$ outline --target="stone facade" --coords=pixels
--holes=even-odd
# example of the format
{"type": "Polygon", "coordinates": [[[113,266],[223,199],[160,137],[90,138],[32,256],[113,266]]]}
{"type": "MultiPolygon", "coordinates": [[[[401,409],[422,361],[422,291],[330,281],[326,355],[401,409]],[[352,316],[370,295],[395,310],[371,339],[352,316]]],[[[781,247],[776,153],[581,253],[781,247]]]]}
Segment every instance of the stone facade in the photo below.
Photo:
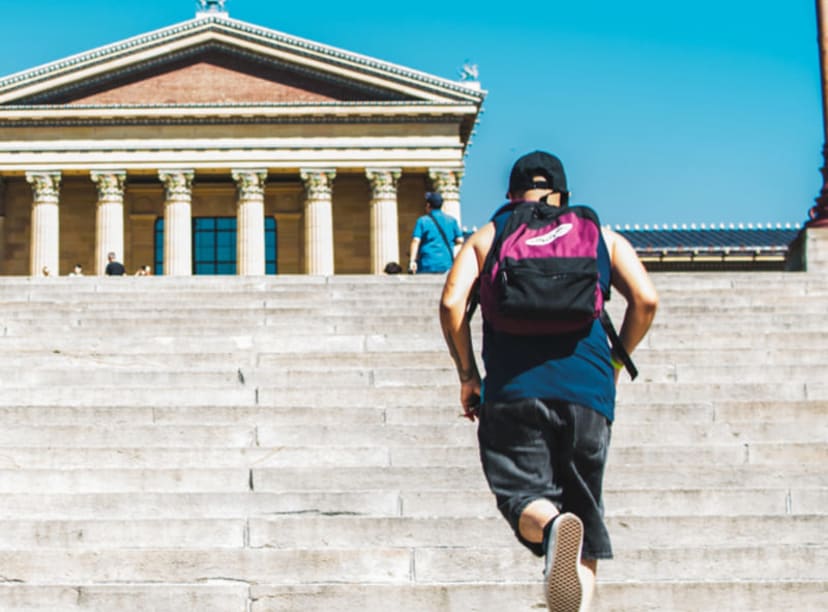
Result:
{"type": "Polygon", "coordinates": [[[413,224],[422,211],[425,190],[444,192],[446,211],[460,219],[459,187],[467,145],[484,96],[479,88],[448,81],[208,13],[187,22],[0,80],[0,275],[37,274],[44,265],[66,275],[78,262],[87,270],[102,273],[106,251],[115,251],[130,272],[154,261],[157,250],[163,250],[164,274],[188,275],[193,269],[192,221],[201,217],[235,217],[237,225],[237,273],[256,276],[264,272],[263,222],[269,217],[276,221],[278,272],[300,274],[378,274],[388,261],[405,260],[413,224]],[[156,245],[155,225],[164,218],[164,246],[156,245]]]}
{"type": "MultiPolygon", "coordinates": [[[[347,174],[335,178],[332,204],[334,234],[334,274],[372,274],[370,228],[371,184],[365,175],[347,174]]],[[[95,247],[97,194],[95,185],[89,177],[70,176],[63,179],[60,191],[59,275],[68,274],[77,262],[91,273],[98,265],[95,247]]],[[[124,247],[122,252],[116,251],[130,273],[154,261],[155,239],[154,230],[156,220],[164,217],[165,193],[163,183],[139,177],[127,184],[124,191],[124,247]]],[[[305,274],[304,235],[304,187],[298,175],[295,181],[267,184],[264,196],[264,214],[276,220],[278,230],[277,255],[279,274],[305,274]]],[[[32,189],[24,177],[6,177],[0,187],[4,191],[6,215],[2,216],[5,241],[0,275],[29,275],[29,248],[31,233],[32,189]]],[[[229,175],[224,181],[210,176],[200,180],[197,175],[193,182],[192,209],[194,215],[208,217],[231,217],[237,214],[237,187],[229,175]]],[[[422,194],[431,187],[425,175],[402,177],[398,183],[397,220],[398,252],[405,261],[414,223],[423,210],[422,194]]]]}

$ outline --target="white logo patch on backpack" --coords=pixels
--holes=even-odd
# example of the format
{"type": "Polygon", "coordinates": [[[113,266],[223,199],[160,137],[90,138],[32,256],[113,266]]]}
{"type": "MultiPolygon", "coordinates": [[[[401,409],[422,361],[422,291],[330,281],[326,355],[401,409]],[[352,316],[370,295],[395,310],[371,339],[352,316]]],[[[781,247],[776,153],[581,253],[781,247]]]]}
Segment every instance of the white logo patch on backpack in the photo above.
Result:
{"type": "Polygon", "coordinates": [[[549,233],[525,240],[525,244],[531,246],[542,246],[547,245],[559,238],[569,233],[573,227],[573,223],[565,223],[551,230],[549,233]]]}

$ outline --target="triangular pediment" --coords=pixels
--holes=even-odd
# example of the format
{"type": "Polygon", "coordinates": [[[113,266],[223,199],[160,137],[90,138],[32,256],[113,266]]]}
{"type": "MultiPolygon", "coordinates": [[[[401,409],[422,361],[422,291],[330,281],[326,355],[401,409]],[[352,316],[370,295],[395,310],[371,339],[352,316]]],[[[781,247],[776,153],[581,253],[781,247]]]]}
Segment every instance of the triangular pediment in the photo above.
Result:
{"type": "Polygon", "coordinates": [[[287,104],[347,102],[460,103],[479,106],[485,94],[469,86],[224,17],[196,19],[75,56],[0,80],[0,106],[69,106],[80,105],[113,106],[287,104]]]}
{"type": "Polygon", "coordinates": [[[374,101],[403,101],[409,99],[396,92],[339,78],[335,74],[301,69],[295,66],[246,52],[226,45],[206,44],[148,62],[142,62],[106,72],[94,78],[84,79],[47,90],[17,101],[17,104],[38,105],[145,105],[168,104],[179,105],[266,104],[374,101]]]}

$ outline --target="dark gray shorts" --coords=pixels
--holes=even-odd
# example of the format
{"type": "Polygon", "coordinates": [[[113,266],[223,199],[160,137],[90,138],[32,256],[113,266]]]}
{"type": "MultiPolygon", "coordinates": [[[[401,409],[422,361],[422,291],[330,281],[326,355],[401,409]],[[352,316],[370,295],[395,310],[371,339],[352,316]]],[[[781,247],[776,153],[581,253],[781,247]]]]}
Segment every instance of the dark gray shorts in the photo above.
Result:
{"type": "Polygon", "coordinates": [[[611,541],[603,518],[602,483],[611,434],[611,423],[601,413],[586,407],[557,401],[529,399],[504,403],[486,403],[480,408],[478,434],[482,466],[500,511],[509,522],[519,540],[536,555],[543,556],[542,545],[528,542],[521,537],[518,528],[520,515],[529,503],[540,498],[550,499],[561,512],[575,513],[584,523],[583,559],[607,559],[612,557],[611,541]]]}

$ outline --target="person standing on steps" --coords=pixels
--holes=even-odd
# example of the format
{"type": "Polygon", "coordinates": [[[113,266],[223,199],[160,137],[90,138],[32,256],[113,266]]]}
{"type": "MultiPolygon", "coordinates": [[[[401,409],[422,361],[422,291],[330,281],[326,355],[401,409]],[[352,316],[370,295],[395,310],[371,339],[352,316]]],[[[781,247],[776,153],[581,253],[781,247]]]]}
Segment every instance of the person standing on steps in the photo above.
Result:
{"type": "Polygon", "coordinates": [[[442,210],[443,198],[439,193],[429,191],[426,195],[426,214],[418,218],[414,229],[410,247],[409,273],[443,273],[450,269],[457,249],[463,242],[463,235],[458,223],[454,217],[444,214],[442,210]]]}
{"type": "MultiPolygon", "coordinates": [[[[507,196],[510,202],[464,243],[447,277],[440,302],[441,327],[460,379],[460,400],[465,418],[479,420],[478,435],[482,467],[500,510],[511,526],[518,540],[538,557],[546,556],[544,572],[547,607],[558,612],[577,612],[589,609],[599,559],[612,558],[611,542],[603,517],[603,476],[614,416],[615,388],[622,365],[616,355],[632,351],[644,337],[653,320],[658,302],[657,292],[629,241],[608,229],[596,228],[598,277],[602,292],[612,284],[628,302],[618,340],[622,351],[611,350],[605,328],[597,318],[582,331],[551,335],[518,335],[495,330],[483,309],[483,358],[487,377],[482,385],[471,342],[469,303],[491,248],[502,235],[505,220],[523,204],[534,207],[540,202],[556,207],[567,207],[569,198],[563,166],[557,157],[537,150],[518,159],[512,168],[507,196]]],[[[547,243],[556,240],[565,230],[544,235],[547,243]]]]}
{"type": "Polygon", "coordinates": [[[105,268],[105,274],[108,276],[123,276],[125,273],[125,269],[123,265],[116,260],[116,254],[113,252],[109,252],[107,256],[108,262],[105,268]]]}

